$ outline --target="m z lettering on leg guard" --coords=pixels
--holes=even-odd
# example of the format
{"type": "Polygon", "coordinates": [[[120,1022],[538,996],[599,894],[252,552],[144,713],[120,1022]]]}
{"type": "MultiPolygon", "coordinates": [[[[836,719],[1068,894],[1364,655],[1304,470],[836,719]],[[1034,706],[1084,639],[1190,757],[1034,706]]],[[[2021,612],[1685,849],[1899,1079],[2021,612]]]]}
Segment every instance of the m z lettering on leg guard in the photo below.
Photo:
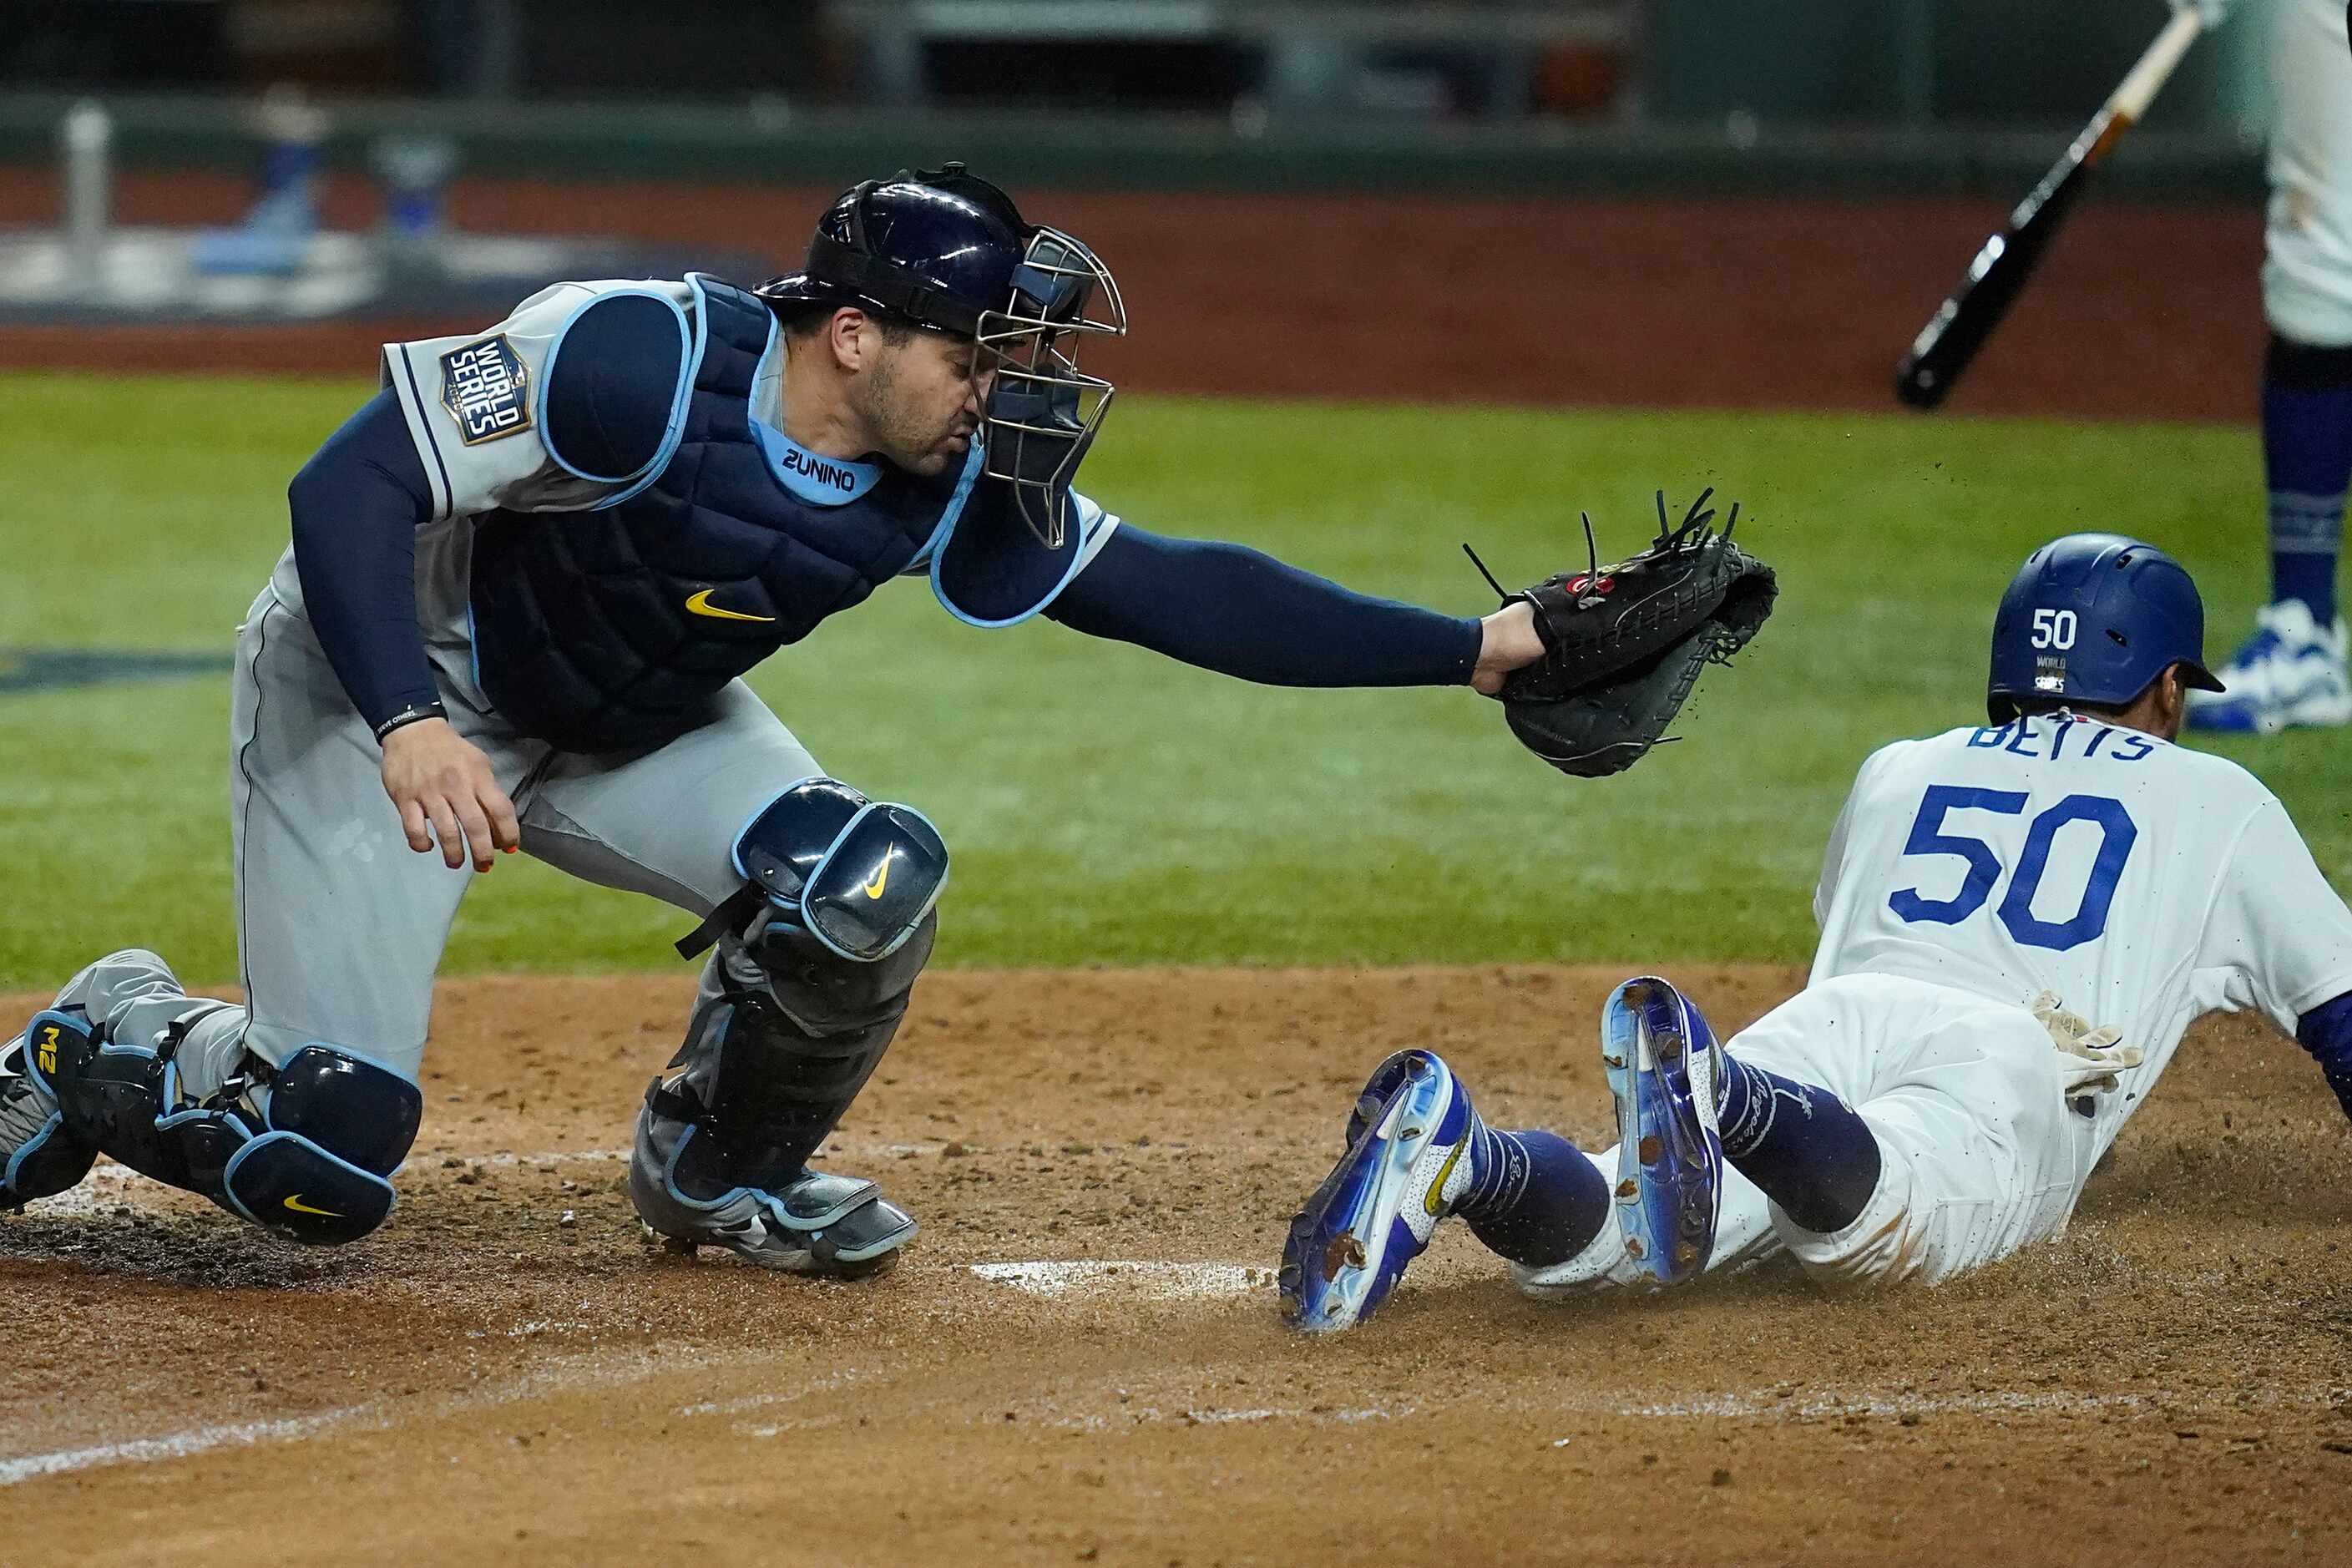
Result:
{"type": "Polygon", "coordinates": [[[57,1026],[49,1025],[43,1027],[37,1052],[38,1068],[45,1074],[54,1075],[58,1069],[58,1030],[57,1026]]]}
{"type": "Polygon", "coordinates": [[[156,1181],[205,1196],[236,1215],[295,1240],[326,1245],[352,1241],[381,1225],[394,1208],[393,1175],[413,1142],[422,1115],[422,1095],[413,1080],[324,1042],[309,1043],[275,1066],[247,1058],[246,1074],[267,1075],[268,1098],[258,1101],[243,1075],[200,1101],[184,1092],[172,1053],[118,1042],[71,1016],[53,1011],[36,1016],[28,1027],[37,1063],[54,1054],[55,1076],[42,1072],[58,1104],[63,1129],[81,1143],[156,1181]]]}

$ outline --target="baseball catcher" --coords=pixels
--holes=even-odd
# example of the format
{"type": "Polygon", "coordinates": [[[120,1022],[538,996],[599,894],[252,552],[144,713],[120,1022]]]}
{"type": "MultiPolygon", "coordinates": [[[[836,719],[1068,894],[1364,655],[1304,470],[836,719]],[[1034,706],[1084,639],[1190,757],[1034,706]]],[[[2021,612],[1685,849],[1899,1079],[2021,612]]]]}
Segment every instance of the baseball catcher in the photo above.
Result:
{"type": "Polygon", "coordinates": [[[1708,663],[1725,664],[1753,637],[1770,614],[1777,589],[1774,572],[1730,540],[1739,511],[1735,501],[1720,532],[1712,530],[1711,487],[1694,501],[1679,524],[1669,525],[1664,493],[1658,492],[1659,535],[1644,552],[1612,566],[1600,566],[1590,517],[1583,518],[1591,564],[1580,574],[1556,574],[1516,595],[1505,593],[1472,551],[1469,554],[1506,605],[1527,604],[1545,651],[1542,658],[1508,674],[1497,692],[1513,734],[1537,756],[1570,775],[1605,776],[1630,767],[1659,742],[1708,663]]]}
{"type": "MultiPolygon", "coordinates": [[[[903,577],[920,578],[949,616],[999,632],[1040,620],[1256,683],[1306,687],[1469,686],[1492,696],[1521,665],[1549,661],[1543,693],[1593,688],[1581,700],[1635,711],[1641,680],[1688,689],[1663,662],[1724,649],[1736,553],[1695,518],[1637,564],[1474,617],[1368,596],[1241,545],[1151,533],[1075,488],[1114,390],[1078,356],[1127,324],[1110,270],[1076,237],[1026,218],[1005,191],[952,164],[859,183],[821,216],[800,269],[750,289],[712,277],[555,283],[489,330],[385,345],[381,391],[325,443],[289,487],[290,543],[240,631],[230,746],[243,1003],[191,997],[159,953],[127,946],[87,965],[0,1053],[0,1212],[76,1186],[100,1153],[297,1241],[345,1243],[383,1224],[425,1106],[419,1086],[435,971],[465,888],[503,852],[529,854],[577,878],[666,900],[701,924],[680,947],[704,965],[680,1046],[638,1106],[628,1193],[645,1224],[677,1249],[717,1248],[775,1269],[850,1278],[889,1268],[917,1225],[871,1182],[810,1164],[891,1045],[935,942],[949,847],[925,814],[835,779],[741,678],[903,577]],[[1649,608],[1646,584],[1670,577],[1694,585],[1649,608]]],[[[1633,757],[1600,721],[1572,756],[1633,757]]],[[[798,652],[798,687],[826,679],[821,658],[798,652]]]]}

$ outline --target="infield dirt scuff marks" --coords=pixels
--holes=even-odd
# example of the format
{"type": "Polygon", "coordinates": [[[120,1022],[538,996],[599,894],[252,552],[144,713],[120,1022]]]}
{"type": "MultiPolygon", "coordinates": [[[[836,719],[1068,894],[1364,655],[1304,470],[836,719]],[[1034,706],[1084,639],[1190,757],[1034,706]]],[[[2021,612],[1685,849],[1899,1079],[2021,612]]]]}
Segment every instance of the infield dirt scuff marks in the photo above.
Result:
{"type": "MultiPolygon", "coordinates": [[[[908,1026],[826,1160],[879,1180],[925,1226],[897,1274],[855,1287],[782,1279],[719,1258],[677,1263],[642,1239],[614,1155],[691,992],[687,978],[460,982],[443,988],[426,1078],[426,1122],[392,1226],[333,1253],[286,1247],[193,1199],[116,1176],[0,1225],[0,1312],[26,1331],[0,1368],[0,1464],[55,1466],[0,1489],[0,1539],[78,1562],[545,1562],[769,1559],[789,1542],[826,1562],[1311,1562],[1362,1550],[1538,1562],[2168,1560],[2352,1551],[2352,1368],[2341,1331],[2352,1279],[2352,1201],[2341,1113],[2298,1048],[2242,1020],[2194,1036],[2058,1244],[1947,1289],[1843,1300],[1773,1268],[1669,1295],[1526,1301],[1460,1227],[1446,1227],[1379,1319],[1326,1342],[1291,1335],[1250,1272],[1272,1268],[1287,1217],[1335,1153],[1349,1100],[1374,1062],[1403,1045],[1444,1050],[1495,1121],[1599,1137],[1609,1121],[1589,1023],[1625,969],[941,973],[921,982],[908,1026]],[[515,1018],[566,1049],[523,1062],[510,1046],[515,1018]],[[2313,1176],[2293,1207],[2277,1201],[2283,1169],[2313,1176]]],[[[1676,973],[1728,1033],[1796,984],[1794,971],[1685,965],[1676,973]]]]}

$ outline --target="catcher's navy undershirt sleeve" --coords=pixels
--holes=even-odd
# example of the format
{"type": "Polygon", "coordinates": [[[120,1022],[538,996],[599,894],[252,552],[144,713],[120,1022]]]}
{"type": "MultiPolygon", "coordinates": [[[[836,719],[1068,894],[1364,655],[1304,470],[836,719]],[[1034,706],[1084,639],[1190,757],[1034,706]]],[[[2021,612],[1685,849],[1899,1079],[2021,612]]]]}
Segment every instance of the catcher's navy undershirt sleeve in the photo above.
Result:
{"type": "Polygon", "coordinates": [[[1156,535],[1123,521],[1045,613],[1077,631],[1136,644],[1200,668],[1265,684],[1308,687],[1359,687],[1466,684],[1483,642],[1481,623],[1400,602],[1365,596],[1244,546],[1156,535]]]}
{"type": "Polygon", "coordinates": [[[370,729],[407,708],[438,699],[417,621],[415,574],[415,530],[432,513],[431,488],[399,404],[389,390],[380,392],[334,434],[298,474],[288,489],[295,558],[309,616],[331,666],[370,729]]]}
{"type": "Polygon", "coordinates": [[[2347,993],[2301,1016],[2295,1038],[2320,1064],[2324,1076],[2348,1116],[2352,1116],[2352,993],[2347,993]]]}

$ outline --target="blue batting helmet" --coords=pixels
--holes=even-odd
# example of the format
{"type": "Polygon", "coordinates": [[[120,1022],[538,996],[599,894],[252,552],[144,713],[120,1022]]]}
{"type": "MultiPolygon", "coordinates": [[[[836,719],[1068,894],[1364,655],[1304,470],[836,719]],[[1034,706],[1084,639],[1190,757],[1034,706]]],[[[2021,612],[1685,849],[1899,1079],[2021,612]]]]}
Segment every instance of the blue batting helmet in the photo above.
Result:
{"type": "Polygon", "coordinates": [[[2198,590],[2187,571],[2165,552],[2138,540],[2110,533],[2078,533],[2057,539],[2031,553],[2003,595],[1994,622],[1987,706],[1993,723],[2015,718],[2020,700],[2040,698],[2118,705],[2131,702],[2170,666],[2180,665],[2184,685],[2217,692],[2224,688],[2203,664],[2203,609],[2198,590]]]}

